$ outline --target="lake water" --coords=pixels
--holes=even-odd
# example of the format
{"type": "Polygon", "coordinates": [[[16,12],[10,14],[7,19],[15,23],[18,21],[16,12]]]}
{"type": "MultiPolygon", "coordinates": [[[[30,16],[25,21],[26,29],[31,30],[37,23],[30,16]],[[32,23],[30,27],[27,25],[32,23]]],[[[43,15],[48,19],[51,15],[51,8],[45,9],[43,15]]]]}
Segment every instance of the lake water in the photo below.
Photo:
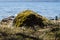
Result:
{"type": "Polygon", "coordinates": [[[57,15],[59,16],[60,12],[60,2],[0,2],[0,20],[9,16],[18,14],[20,12],[24,10],[28,10],[26,9],[32,10],[40,14],[41,15],[45,16],[46,17],[53,17],[57,15]]]}

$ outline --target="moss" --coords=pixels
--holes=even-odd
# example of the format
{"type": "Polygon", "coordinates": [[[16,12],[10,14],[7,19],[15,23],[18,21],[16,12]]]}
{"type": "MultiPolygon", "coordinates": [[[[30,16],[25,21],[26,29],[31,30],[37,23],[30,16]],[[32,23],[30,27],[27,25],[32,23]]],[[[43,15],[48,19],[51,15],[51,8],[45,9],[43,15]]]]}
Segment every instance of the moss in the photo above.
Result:
{"type": "Polygon", "coordinates": [[[22,12],[17,15],[13,22],[13,25],[17,27],[26,26],[36,26],[34,25],[44,26],[47,21],[48,20],[44,17],[40,15],[33,11],[29,10],[26,10],[22,12]]]}

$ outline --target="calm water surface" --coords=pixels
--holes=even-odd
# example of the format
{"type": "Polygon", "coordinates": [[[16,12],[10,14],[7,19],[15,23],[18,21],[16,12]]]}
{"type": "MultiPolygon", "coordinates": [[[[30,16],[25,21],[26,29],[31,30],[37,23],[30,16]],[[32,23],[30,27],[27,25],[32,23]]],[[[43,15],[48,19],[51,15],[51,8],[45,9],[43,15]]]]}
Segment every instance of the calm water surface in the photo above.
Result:
{"type": "Polygon", "coordinates": [[[26,9],[32,10],[40,14],[41,15],[45,16],[46,17],[53,17],[57,15],[59,16],[60,12],[60,2],[0,2],[0,20],[9,16],[18,14],[20,12],[24,10],[28,10],[26,9]]]}

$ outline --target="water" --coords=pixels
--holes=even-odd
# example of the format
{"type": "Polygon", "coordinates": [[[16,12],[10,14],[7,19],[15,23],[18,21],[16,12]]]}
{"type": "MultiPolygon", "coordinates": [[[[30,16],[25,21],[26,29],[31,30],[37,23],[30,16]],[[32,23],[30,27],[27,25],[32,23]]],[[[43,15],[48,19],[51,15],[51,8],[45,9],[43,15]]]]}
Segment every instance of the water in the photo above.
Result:
{"type": "Polygon", "coordinates": [[[0,20],[9,16],[17,14],[22,11],[25,10],[30,9],[28,10],[32,10],[40,14],[41,15],[45,16],[46,17],[53,17],[57,15],[59,16],[60,12],[60,2],[0,2],[0,20]]]}

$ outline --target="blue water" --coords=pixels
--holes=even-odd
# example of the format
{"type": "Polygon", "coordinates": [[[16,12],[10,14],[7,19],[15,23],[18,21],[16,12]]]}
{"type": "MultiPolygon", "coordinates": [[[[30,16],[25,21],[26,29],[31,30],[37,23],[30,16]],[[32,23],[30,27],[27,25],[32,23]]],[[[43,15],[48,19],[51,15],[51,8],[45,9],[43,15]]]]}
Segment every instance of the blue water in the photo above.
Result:
{"type": "Polygon", "coordinates": [[[0,20],[9,16],[18,14],[20,12],[24,10],[28,10],[26,9],[32,10],[40,14],[41,15],[45,16],[46,17],[53,17],[57,15],[59,16],[60,12],[60,2],[0,2],[0,20]]]}

